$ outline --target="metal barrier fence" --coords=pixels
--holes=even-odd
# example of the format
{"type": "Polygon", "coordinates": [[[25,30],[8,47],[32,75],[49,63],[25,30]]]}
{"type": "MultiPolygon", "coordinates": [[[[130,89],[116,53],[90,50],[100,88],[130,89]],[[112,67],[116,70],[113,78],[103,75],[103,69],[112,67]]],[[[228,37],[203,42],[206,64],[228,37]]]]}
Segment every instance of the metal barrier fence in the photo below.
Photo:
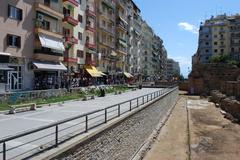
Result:
{"type": "Polygon", "coordinates": [[[18,159],[29,158],[34,155],[38,153],[42,152],[48,149],[56,147],[60,144],[78,135],[88,132],[88,130],[95,128],[101,125],[126,113],[131,111],[136,108],[164,95],[166,95],[176,90],[177,88],[171,89],[164,89],[148,94],[139,97],[117,104],[113,105],[103,109],[98,110],[85,114],[77,116],[63,120],[41,127],[27,131],[11,136],[0,139],[0,154],[3,154],[0,158],[4,160],[9,159],[18,159]],[[16,143],[21,141],[25,143],[16,143]]]}

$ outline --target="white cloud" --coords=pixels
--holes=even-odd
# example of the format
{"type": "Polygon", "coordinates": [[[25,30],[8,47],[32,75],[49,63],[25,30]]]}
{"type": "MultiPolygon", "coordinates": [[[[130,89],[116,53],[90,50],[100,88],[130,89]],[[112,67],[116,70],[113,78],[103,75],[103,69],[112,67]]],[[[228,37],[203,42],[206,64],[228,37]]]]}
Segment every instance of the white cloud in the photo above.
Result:
{"type": "Polygon", "coordinates": [[[178,25],[181,29],[191,32],[195,34],[198,34],[198,28],[194,25],[190,24],[186,22],[181,22],[179,23],[178,24],[178,25]]]}

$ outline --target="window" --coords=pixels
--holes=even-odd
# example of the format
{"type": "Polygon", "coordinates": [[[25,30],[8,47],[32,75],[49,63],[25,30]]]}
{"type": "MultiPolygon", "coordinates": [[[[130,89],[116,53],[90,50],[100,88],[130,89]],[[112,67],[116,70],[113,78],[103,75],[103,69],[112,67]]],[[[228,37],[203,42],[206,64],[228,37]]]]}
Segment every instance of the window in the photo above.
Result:
{"type": "Polygon", "coordinates": [[[78,39],[81,40],[82,40],[82,33],[80,31],[78,34],[78,39]]]}
{"type": "Polygon", "coordinates": [[[22,10],[13,6],[9,5],[8,8],[8,17],[18,20],[20,20],[21,22],[22,18],[22,10]]]}
{"type": "Polygon", "coordinates": [[[208,53],[209,51],[210,50],[206,49],[205,52],[208,53]]]}
{"type": "Polygon", "coordinates": [[[215,42],[214,41],[214,45],[217,45],[219,43],[215,42]]]}
{"type": "Polygon", "coordinates": [[[224,53],[224,49],[221,49],[221,53],[224,53]]]}
{"type": "Polygon", "coordinates": [[[83,20],[83,19],[82,15],[78,15],[78,20],[81,24],[83,20]]]}
{"type": "Polygon", "coordinates": [[[217,53],[218,51],[219,50],[215,49],[214,52],[217,53]]]}
{"type": "Polygon", "coordinates": [[[77,50],[77,57],[80,58],[84,58],[84,52],[81,50],[77,50]]]}
{"type": "Polygon", "coordinates": [[[206,42],[205,45],[209,45],[209,42],[206,42]]]}
{"type": "Polygon", "coordinates": [[[81,4],[81,0],[78,0],[78,3],[81,4]]]}
{"type": "Polygon", "coordinates": [[[205,35],[206,38],[210,37],[208,36],[210,35],[205,35]]]}
{"type": "Polygon", "coordinates": [[[21,37],[20,36],[12,35],[7,35],[7,45],[11,47],[14,47],[21,48],[21,37]]]}

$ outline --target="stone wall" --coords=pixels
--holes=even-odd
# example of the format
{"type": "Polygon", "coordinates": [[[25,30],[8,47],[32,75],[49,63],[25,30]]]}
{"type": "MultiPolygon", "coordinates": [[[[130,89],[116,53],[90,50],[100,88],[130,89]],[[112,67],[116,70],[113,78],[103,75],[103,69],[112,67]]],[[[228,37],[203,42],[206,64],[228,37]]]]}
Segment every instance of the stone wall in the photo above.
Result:
{"type": "Polygon", "coordinates": [[[194,65],[192,71],[189,76],[189,92],[192,94],[209,94],[211,90],[217,90],[221,89],[221,86],[227,81],[236,81],[238,77],[240,74],[240,68],[237,67],[232,65],[224,64],[197,64],[199,65],[194,65]]]}
{"type": "Polygon", "coordinates": [[[183,81],[185,82],[179,82],[179,90],[186,91],[188,91],[189,87],[189,82],[187,81],[183,81]]]}
{"type": "Polygon", "coordinates": [[[174,91],[157,102],[148,107],[141,111],[126,119],[120,123],[90,139],[86,142],[78,145],[72,149],[66,152],[55,158],[56,159],[64,159],[68,160],[72,159],[87,160],[111,160],[115,159],[122,160],[130,159],[134,154],[141,146],[150,135],[157,126],[161,120],[176,102],[178,98],[178,90],[174,91]]]}
{"type": "Polygon", "coordinates": [[[221,87],[221,92],[224,93],[228,96],[233,96],[237,99],[240,100],[240,81],[228,81],[224,83],[223,83],[221,87]]]}
{"type": "Polygon", "coordinates": [[[239,101],[232,97],[228,97],[228,96],[224,94],[219,91],[212,91],[211,94],[210,101],[215,103],[217,107],[218,106],[219,107],[226,112],[226,113],[232,115],[227,117],[230,118],[230,119],[240,121],[240,101],[239,101]]]}
{"type": "Polygon", "coordinates": [[[3,103],[11,103],[22,102],[37,99],[42,98],[42,99],[51,97],[56,96],[61,96],[66,94],[67,92],[67,90],[65,89],[51,89],[49,90],[45,90],[27,91],[23,91],[19,92],[9,93],[0,94],[0,104],[3,103]]]}

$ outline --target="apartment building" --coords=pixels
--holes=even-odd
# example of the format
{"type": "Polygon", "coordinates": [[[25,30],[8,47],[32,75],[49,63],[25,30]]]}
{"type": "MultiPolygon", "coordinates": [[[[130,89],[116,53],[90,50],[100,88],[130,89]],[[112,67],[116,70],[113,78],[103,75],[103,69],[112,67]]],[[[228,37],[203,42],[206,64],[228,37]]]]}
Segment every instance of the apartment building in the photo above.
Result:
{"type": "Polygon", "coordinates": [[[240,61],[240,15],[236,15],[228,18],[230,29],[229,28],[230,32],[230,53],[233,58],[239,61],[240,61]]]}
{"type": "Polygon", "coordinates": [[[63,29],[62,25],[62,21],[71,21],[70,15],[65,14],[65,18],[63,12],[63,6],[62,1],[50,0],[36,0],[34,5],[35,15],[35,36],[33,58],[31,69],[33,70],[34,74],[34,89],[46,89],[57,88],[61,86],[62,80],[62,76],[63,72],[67,71],[67,69],[62,62],[63,62],[64,58],[65,47],[63,43],[63,34],[62,29],[63,29]]]}
{"type": "Polygon", "coordinates": [[[97,53],[99,53],[100,57],[101,57],[97,66],[100,71],[107,73],[110,75],[114,75],[116,72],[116,66],[118,59],[117,54],[115,51],[115,42],[116,36],[115,38],[116,24],[116,5],[115,0],[98,0],[97,2],[96,0],[97,14],[97,53]]]}
{"type": "Polygon", "coordinates": [[[65,50],[64,55],[64,63],[66,67],[67,65],[68,71],[69,73],[73,73],[78,71],[78,62],[77,51],[81,49],[83,52],[83,45],[81,45],[82,37],[84,36],[82,36],[84,29],[81,25],[82,22],[83,24],[83,16],[84,15],[80,14],[81,8],[81,4],[74,0],[63,0],[63,4],[62,8],[64,17],[62,21],[62,34],[63,32],[65,50]]]}
{"type": "MultiPolygon", "coordinates": [[[[147,78],[159,77],[159,74],[165,74],[167,52],[162,44],[162,40],[155,35],[151,27],[141,19],[141,11],[132,0],[60,0],[40,0],[28,1],[20,0],[18,1],[10,0],[8,1],[0,1],[2,8],[0,12],[0,78],[0,92],[25,90],[40,89],[46,89],[66,87],[62,85],[73,78],[85,77],[88,73],[93,77],[101,77],[107,74],[113,77],[121,73],[127,73],[128,76],[133,76],[138,77],[143,75],[147,78]]],[[[231,20],[232,32],[237,33],[236,22],[231,20]]],[[[231,50],[236,56],[237,47],[231,50]]],[[[236,36],[231,37],[236,39],[236,36]]]]}
{"type": "Polygon", "coordinates": [[[154,37],[153,44],[152,61],[153,65],[152,63],[154,69],[154,73],[155,79],[161,79],[162,77],[163,70],[162,61],[162,54],[161,56],[162,52],[163,42],[161,38],[160,37],[155,35],[154,37]]]}
{"type": "Polygon", "coordinates": [[[131,2],[130,0],[128,9],[129,17],[129,47],[130,45],[128,52],[126,62],[128,65],[125,66],[125,70],[135,76],[139,76],[140,74],[141,64],[141,60],[140,56],[141,52],[141,26],[142,21],[140,13],[141,13],[140,9],[137,6],[132,0],[131,2]]]}
{"type": "Polygon", "coordinates": [[[24,0],[15,1],[13,0],[6,1],[0,1],[1,10],[0,11],[0,92],[12,91],[16,91],[26,89],[30,89],[34,86],[32,82],[34,76],[32,71],[28,69],[28,65],[33,57],[33,52],[34,48],[33,47],[34,35],[33,31],[34,25],[33,21],[35,17],[33,8],[34,4],[32,1],[25,2],[24,0]],[[26,19],[30,19],[29,21],[26,19]]]}
{"type": "Polygon", "coordinates": [[[129,41],[128,34],[128,18],[129,18],[128,11],[128,4],[126,0],[120,0],[116,1],[116,39],[115,38],[116,46],[115,50],[117,54],[117,56],[116,71],[119,72],[124,72],[125,70],[125,62],[128,51],[128,39],[129,41]]]}
{"type": "Polygon", "coordinates": [[[154,34],[152,28],[144,21],[142,24],[142,34],[141,51],[142,51],[141,55],[142,71],[143,77],[146,81],[147,79],[149,80],[153,79],[154,73],[154,69],[152,63],[152,55],[153,51],[152,44],[154,36],[154,34]]]}
{"type": "Polygon", "coordinates": [[[90,65],[97,66],[101,55],[100,56],[97,52],[96,33],[96,17],[97,19],[96,15],[97,11],[96,4],[95,0],[86,0],[86,16],[85,33],[86,40],[85,47],[85,65],[90,65]]]}
{"type": "Polygon", "coordinates": [[[178,76],[180,75],[180,70],[179,63],[175,61],[172,59],[167,59],[167,79],[169,80],[173,80],[178,76]]]}
{"type": "Polygon", "coordinates": [[[240,25],[239,15],[228,16],[225,14],[223,15],[219,15],[215,17],[212,16],[212,17],[201,24],[199,32],[199,41],[197,53],[193,56],[193,64],[202,63],[209,63],[209,60],[211,56],[216,55],[230,55],[233,59],[238,60],[239,60],[240,45],[239,31],[240,25]]]}

